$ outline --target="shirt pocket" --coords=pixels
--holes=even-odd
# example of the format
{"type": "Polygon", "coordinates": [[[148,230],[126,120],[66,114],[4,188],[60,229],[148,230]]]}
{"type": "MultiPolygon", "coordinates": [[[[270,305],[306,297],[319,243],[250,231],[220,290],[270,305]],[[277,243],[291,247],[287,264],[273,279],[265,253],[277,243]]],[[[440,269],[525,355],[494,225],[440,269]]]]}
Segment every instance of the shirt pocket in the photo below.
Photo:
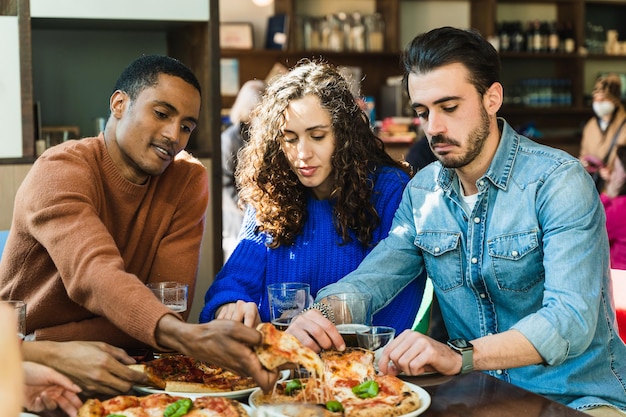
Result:
{"type": "Polygon", "coordinates": [[[520,292],[526,292],[544,279],[544,273],[538,235],[536,229],[530,231],[497,236],[487,240],[489,254],[496,283],[499,289],[520,292]]]}
{"type": "Polygon", "coordinates": [[[460,245],[461,233],[445,232],[436,232],[432,231],[418,233],[414,241],[414,243],[422,252],[426,269],[434,284],[438,286],[442,291],[448,291],[461,286],[463,282],[462,275],[462,257],[460,245]]]}

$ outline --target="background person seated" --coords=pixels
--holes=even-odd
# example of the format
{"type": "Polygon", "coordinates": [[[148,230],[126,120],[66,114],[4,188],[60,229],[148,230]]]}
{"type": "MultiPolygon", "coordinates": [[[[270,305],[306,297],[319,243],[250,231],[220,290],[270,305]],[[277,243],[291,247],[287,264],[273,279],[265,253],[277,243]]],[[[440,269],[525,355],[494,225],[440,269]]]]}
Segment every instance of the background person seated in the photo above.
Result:
{"type": "Polygon", "coordinates": [[[619,146],[616,150],[616,157],[613,162],[608,180],[605,187],[605,191],[600,196],[606,212],[606,224],[610,247],[611,268],[626,270],[626,173],[625,169],[626,163],[626,146],[619,146]]]}

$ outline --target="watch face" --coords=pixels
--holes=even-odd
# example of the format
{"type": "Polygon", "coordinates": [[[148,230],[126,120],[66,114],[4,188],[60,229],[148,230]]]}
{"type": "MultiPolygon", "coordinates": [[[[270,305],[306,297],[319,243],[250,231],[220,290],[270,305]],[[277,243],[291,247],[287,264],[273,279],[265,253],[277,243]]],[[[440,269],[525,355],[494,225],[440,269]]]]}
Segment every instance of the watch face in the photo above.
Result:
{"type": "Polygon", "coordinates": [[[452,346],[459,349],[464,349],[471,348],[474,346],[466,340],[458,338],[460,339],[449,340],[451,341],[447,342],[452,346]]]}

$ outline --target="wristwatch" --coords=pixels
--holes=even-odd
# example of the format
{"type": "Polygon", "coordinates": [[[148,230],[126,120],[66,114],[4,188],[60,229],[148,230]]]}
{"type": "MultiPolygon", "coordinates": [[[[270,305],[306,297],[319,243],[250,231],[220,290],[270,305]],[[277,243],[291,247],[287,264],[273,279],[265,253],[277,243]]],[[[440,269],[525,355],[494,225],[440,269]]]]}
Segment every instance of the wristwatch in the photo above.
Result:
{"type": "Polygon", "coordinates": [[[469,342],[463,339],[459,338],[457,339],[450,340],[446,343],[452,350],[456,352],[462,356],[462,365],[459,374],[465,374],[474,371],[473,358],[473,345],[469,342]]]}

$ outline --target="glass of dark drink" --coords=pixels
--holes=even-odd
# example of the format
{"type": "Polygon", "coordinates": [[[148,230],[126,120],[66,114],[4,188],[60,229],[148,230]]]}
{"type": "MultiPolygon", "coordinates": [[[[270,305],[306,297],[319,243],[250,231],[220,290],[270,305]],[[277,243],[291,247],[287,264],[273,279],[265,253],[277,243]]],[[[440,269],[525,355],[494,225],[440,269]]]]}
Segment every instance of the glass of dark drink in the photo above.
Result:
{"type": "Polygon", "coordinates": [[[280,330],[286,330],[292,319],[310,305],[311,300],[310,293],[310,285],[305,283],[289,282],[284,283],[277,283],[268,285],[268,301],[270,312],[270,322],[280,330]]]}
{"type": "Polygon", "coordinates": [[[344,339],[347,347],[358,347],[357,335],[357,331],[369,328],[372,318],[371,295],[363,293],[351,292],[332,294],[325,298],[324,302],[331,306],[334,316],[335,324],[337,329],[344,339]]]}

